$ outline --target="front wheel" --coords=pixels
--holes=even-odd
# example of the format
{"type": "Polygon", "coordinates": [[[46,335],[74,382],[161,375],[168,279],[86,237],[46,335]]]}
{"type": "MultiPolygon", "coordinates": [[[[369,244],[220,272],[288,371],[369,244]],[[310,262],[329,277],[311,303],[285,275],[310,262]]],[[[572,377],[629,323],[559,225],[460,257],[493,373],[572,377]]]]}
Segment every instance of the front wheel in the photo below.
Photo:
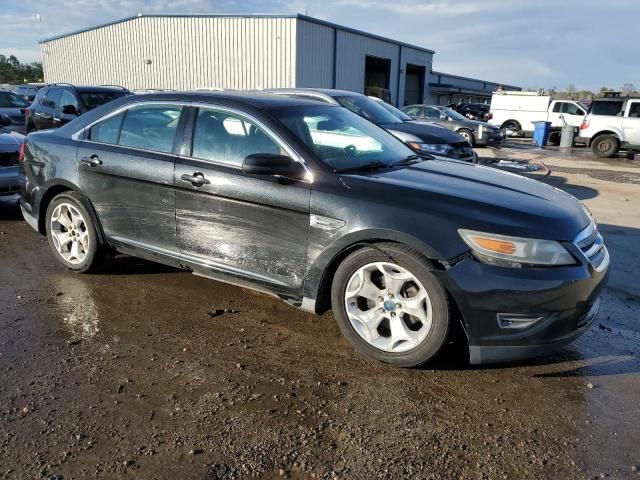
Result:
{"type": "Polygon", "coordinates": [[[56,196],[49,205],[46,212],[46,231],[49,244],[55,256],[68,268],[77,272],[86,272],[96,265],[100,254],[100,247],[94,223],[90,214],[81,196],[74,192],[65,192],[56,196]]]}
{"type": "Polygon", "coordinates": [[[393,244],[380,244],[358,250],[345,259],[337,269],[332,286],[332,305],[336,319],[342,332],[350,343],[363,354],[400,367],[413,367],[427,362],[437,355],[447,340],[450,327],[450,313],[446,294],[441,284],[428,268],[428,260],[405,246],[393,244]]]}
{"type": "Polygon", "coordinates": [[[592,142],[591,147],[593,154],[601,158],[607,158],[612,156],[616,154],[619,149],[619,143],[616,137],[612,135],[600,135],[592,142]]]}
{"type": "Polygon", "coordinates": [[[457,132],[460,135],[468,142],[473,146],[475,146],[475,138],[473,134],[470,130],[466,129],[462,129],[457,132]]]}

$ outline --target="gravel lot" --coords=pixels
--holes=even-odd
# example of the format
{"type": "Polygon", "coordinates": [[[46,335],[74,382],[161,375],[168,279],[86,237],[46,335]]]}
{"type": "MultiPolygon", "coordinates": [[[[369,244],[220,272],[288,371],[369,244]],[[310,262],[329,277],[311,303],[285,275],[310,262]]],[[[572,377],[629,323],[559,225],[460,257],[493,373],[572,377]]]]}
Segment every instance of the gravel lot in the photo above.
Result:
{"type": "MultiPolygon", "coordinates": [[[[636,182],[618,181],[640,171],[635,167],[534,152],[553,171],[544,180],[583,199],[598,219],[615,262],[598,321],[588,333],[571,346],[541,359],[474,369],[464,361],[464,345],[451,345],[438,361],[421,369],[399,370],[358,356],[342,337],[331,314],[318,317],[295,310],[276,299],[128,257],[119,257],[98,275],[72,275],[56,262],[45,240],[23,222],[11,199],[0,199],[0,478],[134,478],[138,479],[305,478],[465,478],[640,478],[640,274],[640,189],[636,182]],[[617,175],[592,174],[591,170],[614,171],[617,175]]],[[[502,157],[522,156],[522,148],[498,150],[502,157]]],[[[482,149],[480,155],[497,156],[496,152],[482,149]]]]}

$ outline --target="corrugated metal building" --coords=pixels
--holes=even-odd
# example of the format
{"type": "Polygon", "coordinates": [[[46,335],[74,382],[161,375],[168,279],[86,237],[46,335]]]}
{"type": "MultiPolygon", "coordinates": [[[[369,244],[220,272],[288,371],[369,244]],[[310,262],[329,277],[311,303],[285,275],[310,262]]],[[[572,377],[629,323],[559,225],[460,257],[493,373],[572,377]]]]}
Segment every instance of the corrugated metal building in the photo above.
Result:
{"type": "Polygon", "coordinates": [[[431,104],[442,105],[462,103],[470,102],[475,103],[489,103],[493,92],[495,92],[500,86],[504,90],[515,91],[519,91],[523,88],[515,86],[502,84],[434,71],[432,71],[430,77],[428,102],[431,104]]]}
{"type": "Polygon", "coordinates": [[[67,82],[77,84],[116,84],[132,89],[177,89],[220,88],[243,89],[290,87],[319,87],[344,89],[362,93],[375,91],[389,90],[392,103],[399,105],[421,102],[427,98],[434,51],[301,15],[282,16],[262,15],[140,15],[111,23],[45,40],[41,44],[45,81],[50,82],[67,82]]]}

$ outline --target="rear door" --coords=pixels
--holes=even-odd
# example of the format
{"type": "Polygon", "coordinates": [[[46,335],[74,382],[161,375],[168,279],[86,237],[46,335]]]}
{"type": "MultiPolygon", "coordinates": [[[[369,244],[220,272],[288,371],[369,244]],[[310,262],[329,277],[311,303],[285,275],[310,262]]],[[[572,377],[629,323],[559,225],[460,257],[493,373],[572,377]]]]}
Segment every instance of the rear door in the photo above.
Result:
{"type": "Polygon", "coordinates": [[[153,259],[157,256],[172,260],[168,263],[179,264],[175,230],[175,194],[173,186],[173,174],[175,158],[174,143],[181,119],[183,106],[169,103],[145,103],[113,114],[95,124],[85,133],[86,139],[81,142],[78,151],[80,186],[93,203],[105,233],[112,243],[125,248],[133,249],[137,255],[153,259]]]}
{"type": "Polygon", "coordinates": [[[273,177],[248,175],[242,172],[242,162],[247,155],[259,153],[293,153],[263,123],[236,110],[219,107],[193,109],[193,130],[182,156],[177,160],[175,172],[177,233],[183,263],[198,273],[207,276],[220,277],[255,287],[265,287],[283,294],[299,294],[302,287],[306,262],[309,225],[310,184],[302,181],[281,181],[273,177]]]}
{"type": "Polygon", "coordinates": [[[58,124],[54,122],[54,117],[57,113],[61,92],[61,88],[50,88],[45,94],[41,104],[35,112],[35,121],[37,129],[39,130],[55,128],[59,126],[58,124]]]}
{"type": "Polygon", "coordinates": [[[627,142],[635,146],[640,146],[640,100],[630,100],[627,105],[623,121],[623,128],[627,142]]]}

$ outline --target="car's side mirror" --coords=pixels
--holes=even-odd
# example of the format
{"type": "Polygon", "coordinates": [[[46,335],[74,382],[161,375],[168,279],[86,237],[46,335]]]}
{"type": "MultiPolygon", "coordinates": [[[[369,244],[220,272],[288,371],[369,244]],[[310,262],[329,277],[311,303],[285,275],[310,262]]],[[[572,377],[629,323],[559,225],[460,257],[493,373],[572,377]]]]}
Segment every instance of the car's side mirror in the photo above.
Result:
{"type": "Polygon", "coordinates": [[[13,123],[11,119],[11,118],[6,115],[0,115],[0,126],[2,127],[6,127],[12,124],[13,123]]]}
{"type": "Polygon", "coordinates": [[[306,175],[306,171],[302,164],[298,162],[286,155],[266,153],[249,154],[244,160],[242,166],[243,172],[249,174],[258,175],[273,176],[297,180],[303,180],[306,175]]]}
{"type": "Polygon", "coordinates": [[[79,112],[75,106],[71,105],[64,105],[61,110],[63,114],[74,115],[79,115],[79,112]]]}

